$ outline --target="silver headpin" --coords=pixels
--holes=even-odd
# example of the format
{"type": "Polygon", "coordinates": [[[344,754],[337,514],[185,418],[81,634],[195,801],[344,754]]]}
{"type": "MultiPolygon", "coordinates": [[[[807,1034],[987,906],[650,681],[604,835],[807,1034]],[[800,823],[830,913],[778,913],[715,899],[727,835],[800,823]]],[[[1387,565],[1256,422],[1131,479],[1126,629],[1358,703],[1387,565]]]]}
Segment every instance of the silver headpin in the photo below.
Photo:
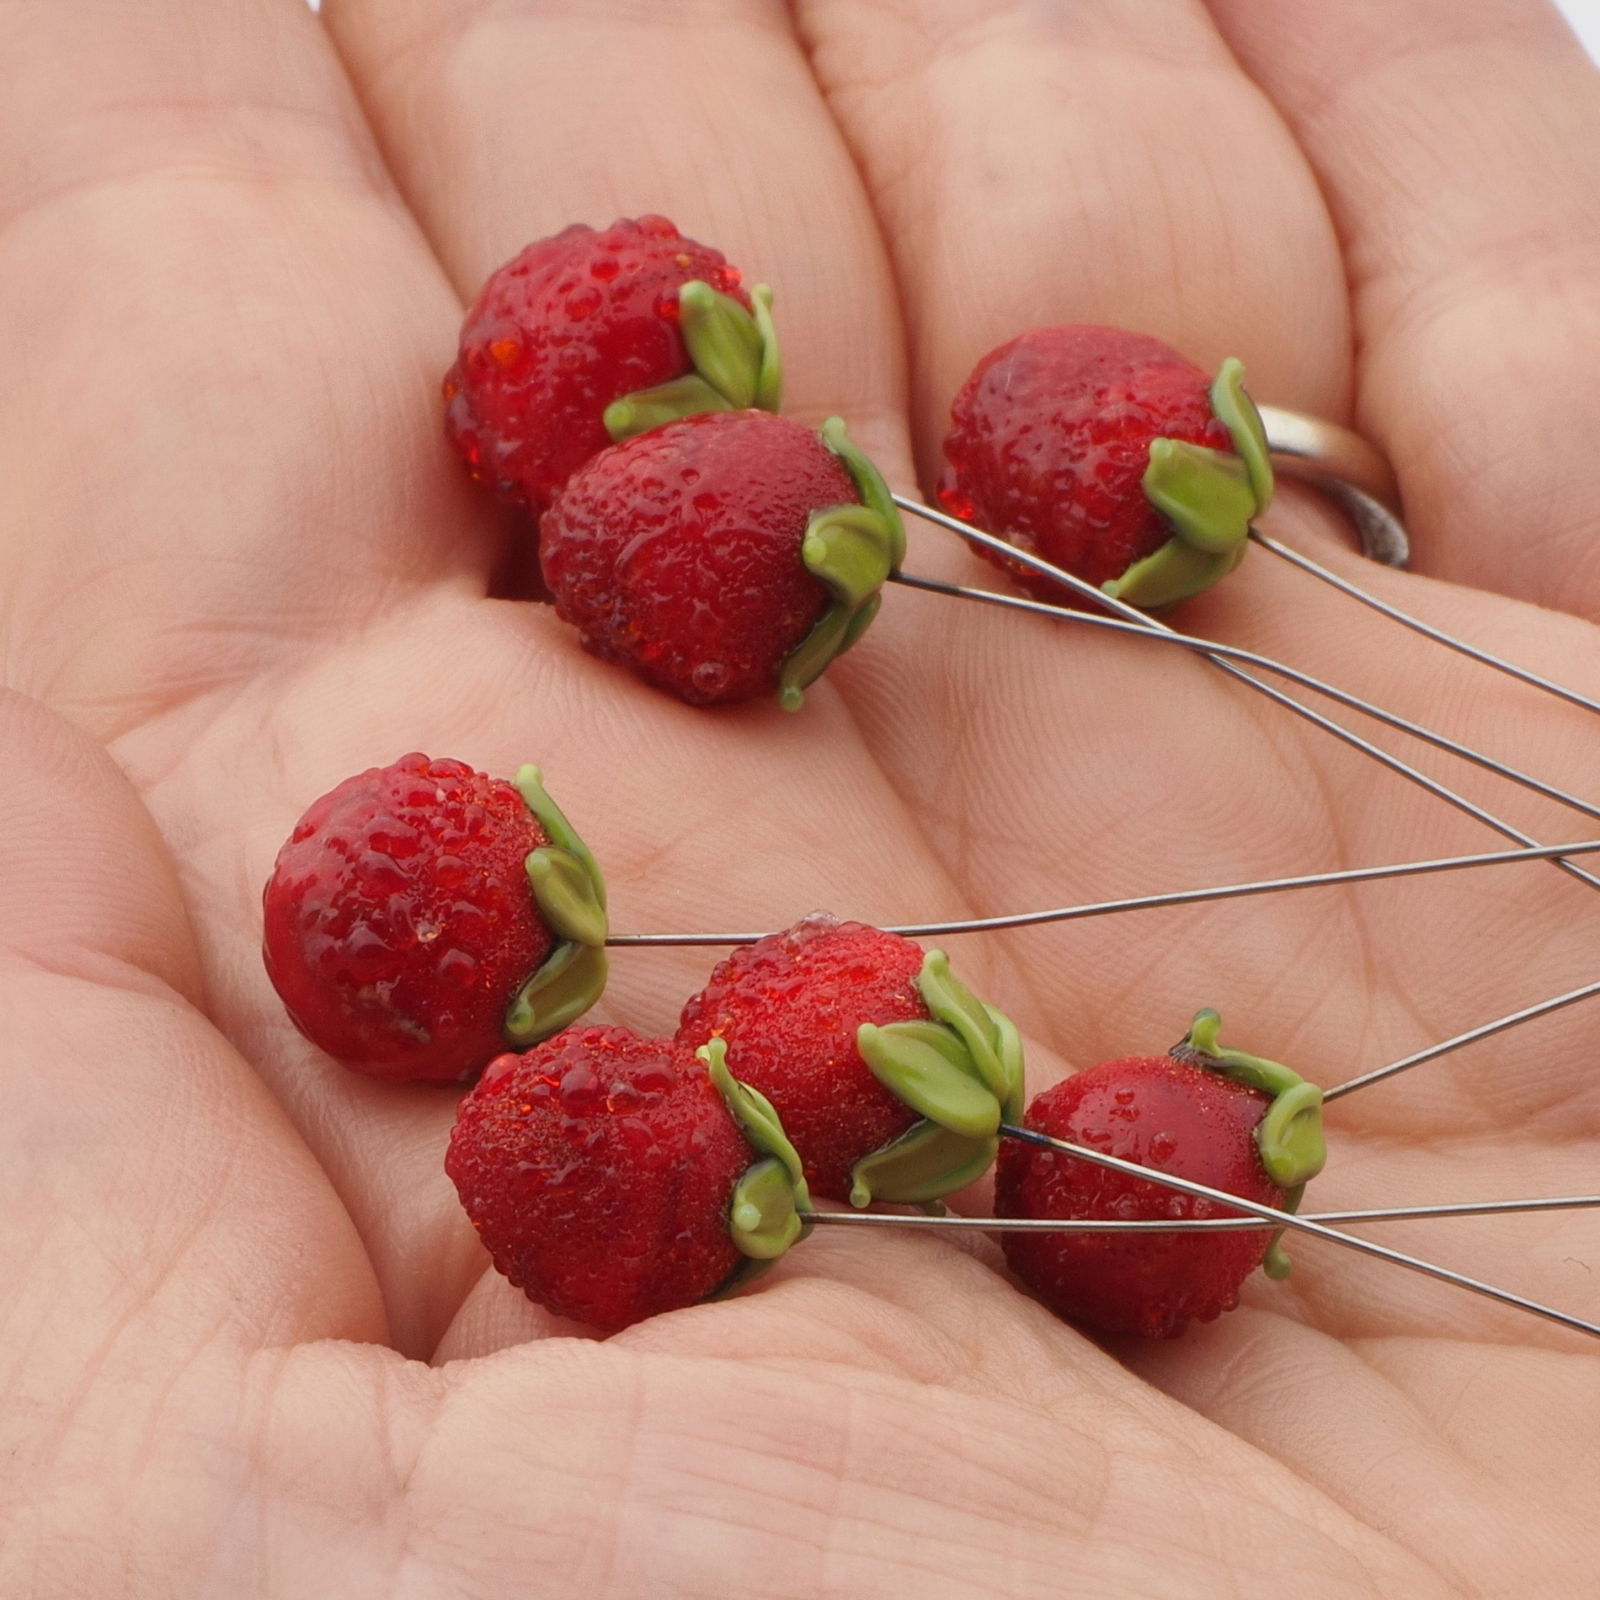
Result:
{"type": "MultiPolygon", "coordinates": [[[[1081,627],[1136,634],[1198,654],[1241,683],[1518,844],[1519,848],[1139,896],[997,916],[896,926],[885,930],[916,938],[964,934],[1336,885],[1546,860],[1593,888],[1600,879],[1571,858],[1600,852],[1600,838],[1548,846],[1257,676],[1264,671],[1592,818],[1600,819],[1600,807],[1305,672],[1262,655],[1178,631],[1032,554],[936,509],[894,494],[896,506],[1052,579],[1094,605],[1093,612],[898,572],[893,580],[904,586],[1054,618],[1081,627]]],[[[875,1211],[806,1213],[810,1224],[847,1228],[1038,1233],[1229,1232],[1269,1226],[1310,1235],[1462,1288],[1589,1336],[1600,1337],[1600,1325],[1332,1226],[1416,1219],[1545,1212],[1600,1207],[1600,1195],[1477,1201],[1294,1214],[1031,1130],[1006,1124],[1002,1135],[1208,1201],[1232,1215],[1154,1221],[1013,1219],[875,1211]]],[[[1369,557],[1391,567],[1405,567],[1410,553],[1392,473],[1380,453],[1350,430],[1277,408],[1259,407],[1275,466],[1328,492],[1349,513],[1369,557]]],[[[1268,536],[1252,529],[1251,540],[1276,557],[1441,645],[1590,711],[1600,712],[1600,703],[1418,620],[1268,536]]],[[[1325,1090],[1327,1103],[1599,994],[1598,980],[1490,1021],[1325,1090]]],[[[615,934],[609,944],[726,946],[753,943],[761,933],[615,934]]]]}

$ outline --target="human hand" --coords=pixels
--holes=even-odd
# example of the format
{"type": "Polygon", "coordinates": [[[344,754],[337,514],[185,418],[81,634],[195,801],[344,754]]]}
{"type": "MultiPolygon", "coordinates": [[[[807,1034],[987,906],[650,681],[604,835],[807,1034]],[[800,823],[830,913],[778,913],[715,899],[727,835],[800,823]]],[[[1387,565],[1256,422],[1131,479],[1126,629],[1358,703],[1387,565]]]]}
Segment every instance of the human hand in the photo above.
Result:
{"type": "MultiPolygon", "coordinates": [[[[0,8],[12,92],[0,114],[0,340],[8,352],[0,561],[9,681],[79,726],[4,702],[5,1089],[3,1589],[33,1595],[911,1595],[1262,1595],[1292,1580],[1305,1596],[1580,1593],[1589,1581],[1595,1358],[1579,1339],[1388,1268],[1299,1244],[1296,1277],[1175,1344],[1102,1351],[1015,1292],[984,1253],[927,1241],[814,1237],[748,1298],[659,1318],[604,1343],[570,1339],[491,1273],[440,1169],[453,1094],[370,1083],[339,1070],[292,1031],[259,966],[259,888],[295,816],[343,775],[416,747],[504,774],[533,758],[606,867],[618,928],[778,927],[816,906],[889,923],[1491,847],[1485,831],[1174,651],[901,592],[802,711],[692,712],[585,657],[548,610],[484,596],[509,536],[440,441],[437,394],[463,301],[514,248],[569,221],[660,210],[776,288],[794,414],[840,413],[898,487],[930,480],[949,397],[979,354],[1025,327],[1070,319],[1140,327],[1207,365],[1240,354],[1258,399],[1356,420],[1396,461],[1422,571],[1472,588],[1377,572],[1339,551],[1342,530],[1288,492],[1273,525],[1387,597],[1593,695],[1600,584],[1587,549],[1595,474],[1580,434],[1593,352],[1594,75],[1550,20],[1511,1],[1035,7],[991,2],[531,6],[346,0],[320,26],[293,1],[0,8]]],[[[1221,1007],[1233,1038],[1326,1084],[1592,977],[1593,892],[1542,866],[961,940],[959,965],[1025,1028],[1037,1083],[1110,1054],[1165,1047],[1202,1003],[1221,1007]]],[[[1581,1009],[1341,1103],[1317,1204],[1571,1192],[1593,1187],[1597,1107],[1581,1009]]],[[[1182,614],[1184,626],[1279,655],[1586,795],[1600,788],[1583,715],[1462,665],[1260,557],[1182,614]]],[[[1381,1237],[1590,1317],[1600,1314],[1581,1217],[1396,1227],[1381,1237]]],[[[708,965],[695,953],[619,953],[601,1017],[662,1031],[708,965]]],[[[1405,748],[1404,755],[1552,841],[1594,831],[1572,815],[1405,748]]],[[[912,529],[912,569],[997,582],[951,540],[912,529]]]]}

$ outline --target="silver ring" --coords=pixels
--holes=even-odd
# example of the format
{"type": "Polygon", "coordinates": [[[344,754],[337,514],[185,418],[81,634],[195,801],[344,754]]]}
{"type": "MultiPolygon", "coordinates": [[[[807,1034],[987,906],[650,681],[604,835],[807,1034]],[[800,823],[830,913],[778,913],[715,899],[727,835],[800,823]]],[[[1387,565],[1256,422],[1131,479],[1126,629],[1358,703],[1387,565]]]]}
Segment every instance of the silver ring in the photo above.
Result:
{"type": "Polygon", "coordinates": [[[1328,421],[1278,407],[1258,405],[1274,468],[1320,489],[1343,508],[1357,528],[1365,555],[1391,567],[1405,567],[1409,560],[1409,541],[1401,518],[1398,488],[1393,470],[1384,455],[1366,439],[1348,429],[1328,421]]]}

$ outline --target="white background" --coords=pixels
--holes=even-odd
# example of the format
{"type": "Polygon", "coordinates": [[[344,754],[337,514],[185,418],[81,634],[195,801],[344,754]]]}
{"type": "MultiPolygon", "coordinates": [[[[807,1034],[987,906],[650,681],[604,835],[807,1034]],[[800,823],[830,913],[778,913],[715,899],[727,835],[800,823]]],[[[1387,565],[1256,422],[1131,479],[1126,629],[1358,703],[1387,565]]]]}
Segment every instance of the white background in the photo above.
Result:
{"type": "Polygon", "coordinates": [[[1557,0],[1557,4],[1586,46],[1592,58],[1600,60],[1600,0],[1557,0]]]}

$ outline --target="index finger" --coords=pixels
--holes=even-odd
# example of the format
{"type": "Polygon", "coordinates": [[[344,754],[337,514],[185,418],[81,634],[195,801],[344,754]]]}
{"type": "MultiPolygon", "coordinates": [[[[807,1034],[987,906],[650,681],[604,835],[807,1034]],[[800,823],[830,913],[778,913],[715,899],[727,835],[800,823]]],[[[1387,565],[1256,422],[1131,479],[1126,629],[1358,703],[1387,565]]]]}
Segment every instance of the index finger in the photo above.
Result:
{"type": "Polygon", "coordinates": [[[207,6],[164,0],[132,10],[109,0],[67,7],[0,7],[0,47],[9,86],[0,115],[0,326],[11,379],[0,396],[0,573],[11,676],[108,737],[368,618],[380,600],[490,563],[495,519],[474,502],[438,435],[437,392],[459,306],[385,174],[321,27],[299,0],[243,0],[207,6]]]}

